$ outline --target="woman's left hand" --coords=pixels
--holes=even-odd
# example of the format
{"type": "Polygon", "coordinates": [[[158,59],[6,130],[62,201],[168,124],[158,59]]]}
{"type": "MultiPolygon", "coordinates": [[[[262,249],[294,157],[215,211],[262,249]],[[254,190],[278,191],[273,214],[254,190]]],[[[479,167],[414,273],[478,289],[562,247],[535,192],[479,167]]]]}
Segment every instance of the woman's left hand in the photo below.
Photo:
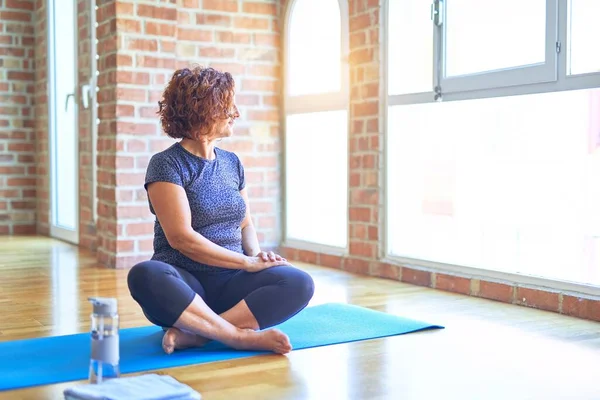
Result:
{"type": "Polygon", "coordinates": [[[256,256],[260,258],[265,262],[270,261],[287,261],[287,260],[279,255],[274,253],[275,252],[269,251],[270,252],[260,251],[256,256]]]}

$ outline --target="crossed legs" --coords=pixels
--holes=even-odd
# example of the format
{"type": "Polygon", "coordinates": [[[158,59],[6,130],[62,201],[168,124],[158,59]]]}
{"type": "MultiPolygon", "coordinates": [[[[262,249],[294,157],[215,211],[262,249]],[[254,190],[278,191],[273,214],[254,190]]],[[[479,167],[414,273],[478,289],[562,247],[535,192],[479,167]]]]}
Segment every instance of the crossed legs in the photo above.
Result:
{"type": "Polygon", "coordinates": [[[163,341],[163,347],[168,354],[175,349],[202,345],[208,340],[217,340],[233,348],[242,349],[268,350],[278,353],[287,353],[292,349],[286,335],[276,329],[266,329],[287,320],[305,307],[312,297],[314,290],[313,282],[308,274],[292,267],[275,267],[254,273],[239,271],[227,276],[225,283],[207,282],[203,284],[188,272],[158,261],[147,261],[136,265],[130,271],[128,277],[128,285],[133,298],[137,301],[150,321],[166,329],[163,341]],[[219,294],[211,294],[210,308],[206,301],[207,296],[205,288],[215,286],[219,288],[219,294]]]}

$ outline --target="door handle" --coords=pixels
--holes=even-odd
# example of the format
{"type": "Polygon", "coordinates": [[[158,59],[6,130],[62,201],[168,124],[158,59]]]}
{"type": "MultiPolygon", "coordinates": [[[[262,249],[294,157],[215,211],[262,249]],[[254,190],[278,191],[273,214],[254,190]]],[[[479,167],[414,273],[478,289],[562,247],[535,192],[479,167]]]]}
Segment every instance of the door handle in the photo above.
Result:
{"type": "Polygon", "coordinates": [[[69,110],[68,109],[68,105],[69,99],[70,97],[74,97],[74,93],[71,93],[66,96],[65,107],[65,111],[69,110]]]}

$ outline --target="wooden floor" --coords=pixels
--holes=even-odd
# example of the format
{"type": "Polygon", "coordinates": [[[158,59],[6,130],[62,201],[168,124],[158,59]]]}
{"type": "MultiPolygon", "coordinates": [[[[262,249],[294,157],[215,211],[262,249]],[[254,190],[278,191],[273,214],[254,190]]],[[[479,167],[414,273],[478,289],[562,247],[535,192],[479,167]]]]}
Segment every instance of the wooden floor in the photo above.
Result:
{"type": "MultiPolygon", "coordinates": [[[[205,399],[462,399],[490,400],[495,399],[600,399],[600,387],[597,383],[600,369],[600,324],[556,314],[379,279],[361,277],[338,271],[301,264],[316,280],[316,293],[312,304],[334,301],[351,303],[407,317],[444,325],[446,329],[411,334],[390,338],[295,351],[286,356],[268,356],[162,370],[199,391],[205,399]]],[[[89,307],[87,296],[117,296],[123,328],[149,324],[129,295],[126,285],[126,271],[97,268],[93,255],[63,243],[44,238],[0,237],[0,341],[83,332],[89,329],[89,307]]],[[[72,382],[0,393],[0,399],[60,399],[65,388],[71,386],[72,382]]]]}

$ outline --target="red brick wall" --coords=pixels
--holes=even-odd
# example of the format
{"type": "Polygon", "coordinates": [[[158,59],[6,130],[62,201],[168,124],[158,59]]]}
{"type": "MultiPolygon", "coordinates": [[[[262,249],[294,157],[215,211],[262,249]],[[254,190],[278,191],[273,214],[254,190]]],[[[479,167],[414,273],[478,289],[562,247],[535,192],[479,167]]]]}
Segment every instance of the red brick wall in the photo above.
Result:
{"type": "Polygon", "coordinates": [[[35,149],[37,174],[36,189],[36,196],[37,204],[36,211],[37,233],[45,235],[49,234],[50,181],[49,168],[48,107],[47,75],[48,71],[47,59],[47,9],[45,0],[36,0],[34,16],[35,34],[35,104],[34,109],[35,149]]]}
{"type": "Polygon", "coordinates": [[[383,180],[379,167],[382,151],[382,134],[380,129],[379,106],[380,69],[379,44],[379,8],[370,4],[378,4],[378,1],[350,1],[349,16],[350,58],[350,123],[349,170],[350,174],[349,197],[350,201],[349,218],[349,231],[350,235],[349,250],[352,260],[345,263],[345,269],[362,273],[369,272],[369,260],[376,258],[380,251],[380,218],[379,199],[384,197],[381,191],[383,180]]]}
{"type": "Polygon", "coordinates": [[[117,11],[116,0],[99,2],[96,18],[98,24],[97,31],[97,52],[99,56],[98,63],[98,116],[100,122],[98,126],[97,161],[98,165],[97,182],[98,207],[97,238],[98,261],[105,265],[114,266],[116,256],[117,221],[116,223],[115,153],[117,149],[116,130],[116,110],[117,88],[116,84],[117,52],[117,11]]]}
{"type": "Polygon", "coordinates": [[[35,137],[33,113],[34,97],[34,0],[0,0],[0,234],[26,234],[35,232],[36,210],[36,184],[35,137]]]}
{"type": "MultiPolygon", "coordinates": [[[[97,250],[100,263],[113,267],[124,267],[151,255],[152,221],[142,184],[146,166],[151,155],[172,143],[160,130],[156,116],[157,102],[166,81],[176,68],[198,63],[226,70],[233,74],[238,85],[237,100],[242,116],[233,139],[221,143],[222,147],[238,152],[246,167],[249,192],[261,242],[265,247],[274,247],[279,241],[279,168],[279,31],[277,2],[227,1],[139,2],[138,1],[102,1],[96,13],[98,46],[98,118],[97,162],[98,222],[93,221],[93,190],[91,112],[79,101],[80,199],[80,246],[97,250]]],[[[1,60],[0,88],[3,98],[24,103],[0,109],[0,189],[3,196],[0,202],[0,233],[36,232],[49,235],[50,183],[48,121],[46,0],[3,0],[2,7],[0,51],[9,56],[1,60]],[[24,212],[14,212],[17,207],[24,212]]],[[[78,77],[80,85],[88,83],[90,75],[90,10],[87,1],[78,0],[78,77]]]]}
{"type": "MultiPolygon", "coordinates": [[[[88,103],[88,108],[84,108],[84,99],[80,98],[78,109],[79,135],[79,160],[80,164],[79,173],[79,245],[92,250],[96,249],[96,229],[93,214],[94,199],[93,195],[92,142],[92,122],[91,99],[88,103]]],[[[78,80],[80,85],[88,84],[91,77],[91,51],[90,30],[96,28],[91,26],[90,10],[91,12],[90,0],[78,0],[77,6],[78,44],[78,80]]]]}
{"type": "Polygon", "coordinates": [[[251,204],[258,227],[259,238],[264,246],[275,246],[279,240],[279,135],[279,43],[278,6],[275,1],[267,2],[196,0],[163,3],[130,1],[104,2],[98,14],[100,67],[99,86],[100,122],[99,131],[99,199],[98,242],[99,260],[110,267],[127,267],[151,255],[153,218],[149,212],[143,183],[146,166],[151,155],[173,143],[159,128],[156,114],[158,101],[165,83],[175,69],[197,63],[232,72],[237,84],[237,101],[242,117],[236,128],[235,137],[220,144],[223,148],[237,151],[245,165],[251,204]]]}

